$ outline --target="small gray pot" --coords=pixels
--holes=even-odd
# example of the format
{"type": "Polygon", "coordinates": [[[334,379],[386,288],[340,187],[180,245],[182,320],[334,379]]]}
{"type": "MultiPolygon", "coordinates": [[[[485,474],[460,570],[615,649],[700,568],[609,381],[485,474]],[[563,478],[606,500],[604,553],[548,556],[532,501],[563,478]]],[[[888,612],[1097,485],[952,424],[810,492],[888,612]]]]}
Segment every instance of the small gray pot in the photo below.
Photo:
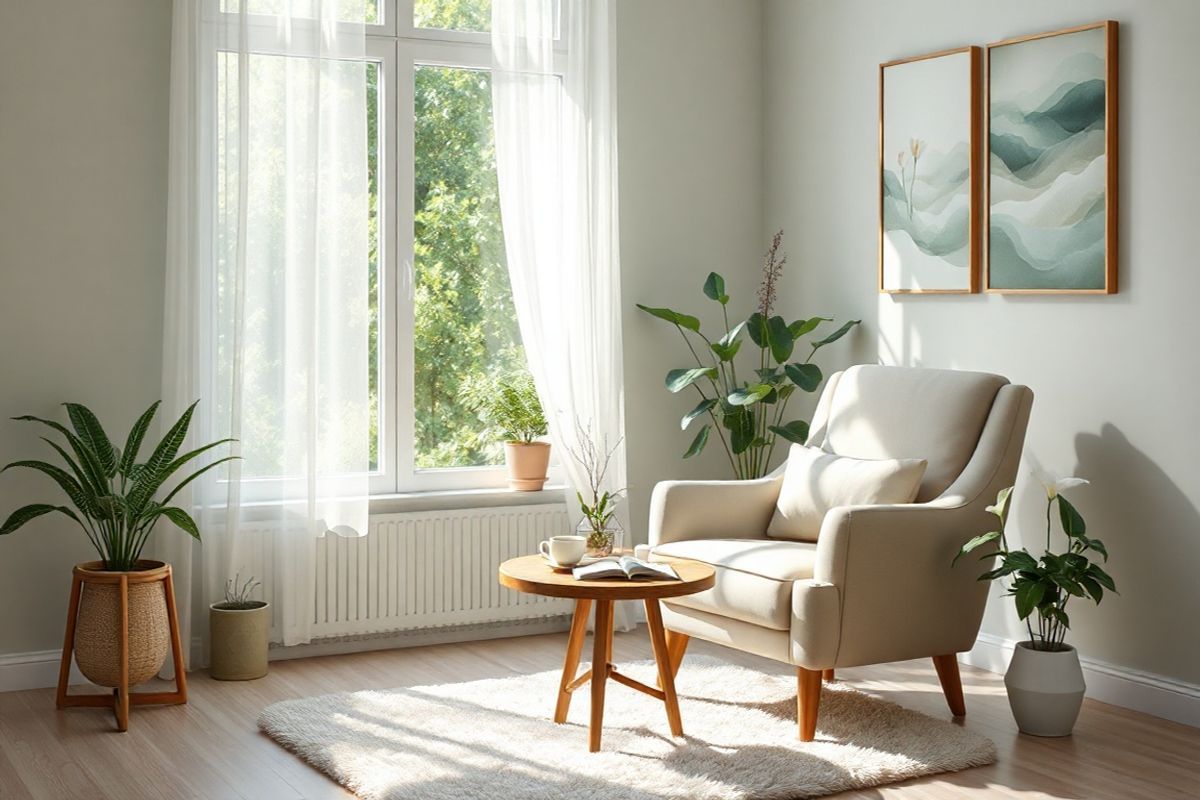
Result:
{"type": "Polygon", "coordinates": [[[271,613],[269,603],[257,601],[254,608],[226,608],[224,602],[211,604],[210,609],[210,625],[211,645],[210,672],[213,678],[232,681],[251,680],[265,676],[268,671],[268,648],[271,613]]]}
{"type": "Polygon", "coordinates": [[[1060,737],[1070,735],[1079,713],[1086,689],[1077,651],[1072,645],[1061,651],[1043,651],[1033,649],[1028,642],[1018,642],[1005,678],[1010,707],[1020,730],[1024,733],[1044,737],[1060,737]]]}

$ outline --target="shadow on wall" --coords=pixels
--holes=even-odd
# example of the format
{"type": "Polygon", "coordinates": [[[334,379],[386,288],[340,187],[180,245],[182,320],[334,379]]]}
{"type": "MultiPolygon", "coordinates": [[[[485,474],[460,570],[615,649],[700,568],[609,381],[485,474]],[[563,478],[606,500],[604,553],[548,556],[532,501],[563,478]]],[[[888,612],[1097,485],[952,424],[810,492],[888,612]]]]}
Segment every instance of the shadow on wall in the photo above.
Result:
{"type": "Polygon", "coordinates": [[[1104,638],[1109,657],[1128,666],[1145,668],[1145,654],[1153,652],[1158,665],[1170,664],[1175,676],[1191,682],[1200,682],[1200,637],[1186,633],[1178,626],[1179,614],[1189,619],[1200,609],[1200,584],[1195,577],[1195,566],[1200,560],[1200,511],[1165,472],[1111,423],[1103,425],[1099,434],[1079,433],[1074,440],[1078,460],[1073,473],[1092,481],[1085,516],[1089,523],[1089,534],[1104,540],[1110,553],[1110,568],[1120,592],[1124,586],[1149,587],[1171,585],[1191,592],[1191,600],[1178,609],[1165,608],[1159,597],[1123,595],[1106,601],[1098,610],[1089,606],[1089,615],[1103,614],[1104,624],[1078,628],[1104,638]]]}

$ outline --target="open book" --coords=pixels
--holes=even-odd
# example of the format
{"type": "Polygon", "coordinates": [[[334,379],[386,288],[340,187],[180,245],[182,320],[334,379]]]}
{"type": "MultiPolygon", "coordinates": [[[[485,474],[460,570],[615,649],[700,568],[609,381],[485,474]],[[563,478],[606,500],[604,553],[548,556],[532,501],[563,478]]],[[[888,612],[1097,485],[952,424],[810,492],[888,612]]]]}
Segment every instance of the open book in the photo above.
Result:
{"type": "Polygon", "coordinates": [[[652,563],[630,556],[623,556],[619,558],[601,560],[589,565],[574,568],[572,572],[575,580],[623,579],[682,580],[677,572],[668,564],[652,563]]]}

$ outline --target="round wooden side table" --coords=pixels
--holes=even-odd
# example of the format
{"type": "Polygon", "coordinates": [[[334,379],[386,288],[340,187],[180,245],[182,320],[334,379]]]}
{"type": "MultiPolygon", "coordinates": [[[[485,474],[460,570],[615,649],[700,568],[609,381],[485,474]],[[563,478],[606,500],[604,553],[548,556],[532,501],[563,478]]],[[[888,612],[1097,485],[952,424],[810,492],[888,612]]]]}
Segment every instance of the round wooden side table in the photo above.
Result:
{"type": "Polygon", "coordinates": [[[572,693],[590,681],[591,711],[589,727],[589,750],[594,753],[600,749],[606,683],[609,678],[663,701],[672,735],[684,734],[673,680],[687,639],[670,637],[664,631],[659,603],[660,599],[692,594],[714,587],[715,571],[709,564],[683,559],[655,559],[673,566],[683,580],[576,580],[569,571],[556,571],[538,554],[508,560],[500,565],[498,578],[501,585],[522,592],[576,600],[554,717],[556,723],[565,723],[572,693]],[[620,673],[612,662],[613,604],[615,600],[640,600],[644,602],[648,629],[658,669],[659,688],[649,686],[620,673]],[[583,644],[588,615],[594,602],[596,613],[592,668],[576,676],[583,644]]]}

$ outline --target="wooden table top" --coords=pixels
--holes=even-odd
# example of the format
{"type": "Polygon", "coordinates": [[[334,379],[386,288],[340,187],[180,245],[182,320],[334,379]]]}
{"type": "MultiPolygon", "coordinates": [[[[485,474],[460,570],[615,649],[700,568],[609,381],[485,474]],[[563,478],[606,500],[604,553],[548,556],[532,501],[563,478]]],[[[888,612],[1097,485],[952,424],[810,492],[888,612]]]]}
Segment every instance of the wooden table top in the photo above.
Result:
{"type": "Polygon", "coordinates": [[[656,557],[655,562],[669,563],[683,580],[649,580],[645,579],[625,580],[618,579],[576,580],[569,571],[556,571],[538,554],[509,559],[501,564],[498,571],[500,585],[523,592],[553,597],[600,600],[640,600],[684,596],[712,588],[715,583],[715,570],[711,565],[692,560],[656,557]]]}

